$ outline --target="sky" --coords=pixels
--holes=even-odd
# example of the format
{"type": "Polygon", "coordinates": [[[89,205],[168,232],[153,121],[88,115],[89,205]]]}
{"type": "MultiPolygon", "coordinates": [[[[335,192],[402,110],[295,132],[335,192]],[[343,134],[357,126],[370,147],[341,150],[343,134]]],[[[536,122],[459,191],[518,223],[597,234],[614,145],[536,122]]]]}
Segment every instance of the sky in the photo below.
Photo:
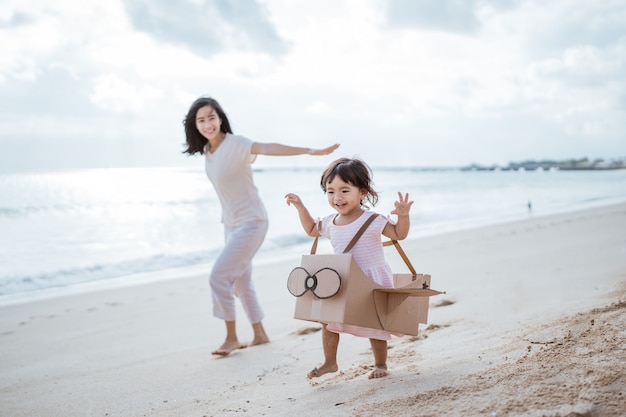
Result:
{"type": "MultiPolygon", "coordinates": [[[[504,165],[531,159],[626,158],[626,0],[273,0],[54,0],[1,0],[0,11],[0,173],[83,168],[202,165],[202,158],[183,155],[185,141],[182,121],[191,103],[199,96],[212,96],[222,104],[235,132],[258,142],[275,142],[308,147],[342,144],[334,156],[359,156],[373,166],[464,166],[472,163],[504,165]]],[[[311,157],[263,157],[258,158],[259,166],[320,164],[311,157]]]]}

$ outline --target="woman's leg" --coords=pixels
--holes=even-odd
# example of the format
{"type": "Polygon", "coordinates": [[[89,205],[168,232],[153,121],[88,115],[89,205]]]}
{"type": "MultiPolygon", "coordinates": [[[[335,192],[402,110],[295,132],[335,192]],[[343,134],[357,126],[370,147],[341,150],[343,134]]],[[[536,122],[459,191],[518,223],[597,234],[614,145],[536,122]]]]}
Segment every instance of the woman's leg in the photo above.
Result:
{"type": "Polygon", "coordinates": [[[213,302],[213,311],[215,316],[225,321],[227,333],[226,341],[214,354],[229,354],[232,350],[242,347],[237,338],[235,322],[236,318],[236,312],[234,296],[240,297],[245,311],[253,326],[254,334],[253,344],[265,343],[269,341],[261,323],[263,312],[256,296],[251,278],[253,256],[261,245],[267,231],[267,221],[257,221],[246,223],[238,228],[225,228],[226,244],[214,265],[210,279],[213,302]]]}
{"type": "Polygon", "coordinates": [[[250,346],[253,346],[270,342],[269,338],[266,333],[262,323],[260,320],[259,322],[255,323],[252,324],[252,328],[254,333],[254,337],[253,340],[250,344],[250,346]]]}
{"type": "Polygon", "coordinates": [[[252,278],[252,260],[262,243],[266,235],[268,226],[267,222],[252,222],[245,225],[237,234],[237,239],[245,239],[247,243],[245,248],[249,255],[248,257],[249,261],[241,276],[236,279],[234,287],[234,294],[239,297],[247,317],[252,325],[254,336],[251,344],[252,346],[269,342],[269,338],[266,333],[262,323],[262,320],[264,316],[263,311],[257,297],[252,278]]]}
{"type": "Polygon", "coordinates": [[[225,356],[229,355],[232,351],[246,347],[246,345],[242,345],[238,340],[236,329],[236,323],[233,319],[233,321],[225,321],[226,329],[226,338],[223,344],[219,348],[212,352],[213,355],[225,356]]]}

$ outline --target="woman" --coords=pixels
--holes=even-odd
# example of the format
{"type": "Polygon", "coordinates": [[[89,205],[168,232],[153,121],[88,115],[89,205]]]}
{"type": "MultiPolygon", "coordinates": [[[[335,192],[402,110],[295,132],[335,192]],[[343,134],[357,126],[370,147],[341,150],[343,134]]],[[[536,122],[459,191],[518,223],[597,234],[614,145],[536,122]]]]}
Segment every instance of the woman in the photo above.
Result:
{"type": "Polygon", "coordinates": [[[338,148],[338,143],[322,149],[301,148],[275,143],[259,143],[233,133],[227,116],[217,101],[208,97],[201,97],[193,102],[184,120],[187,149],[183,152],[190,155],[205,154],[205,170],[219,198],[222,209],[222,220],[225,230],[225,246],[216,260],[210,276],[214,315],[226,322],[226,337],[224,343],[212,353],[216,355],[227,356],[233,351],[245,347],[239,341],[236,331],[235,296],[239,297],[255,334],[251,345],[267,343],[269,339],[262,324],[264,314],[256,296],[251,278],[253,257],[263,242],[268,228],[268,217],[253,180],[251,165],[258,155],[328,155],[338,148]]]}

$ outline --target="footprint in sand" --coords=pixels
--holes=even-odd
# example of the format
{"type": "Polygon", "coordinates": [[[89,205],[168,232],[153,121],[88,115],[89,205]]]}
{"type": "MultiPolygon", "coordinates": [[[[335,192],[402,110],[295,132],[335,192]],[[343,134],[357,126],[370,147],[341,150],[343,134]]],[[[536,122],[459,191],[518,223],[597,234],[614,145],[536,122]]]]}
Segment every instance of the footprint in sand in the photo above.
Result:
{"type": "Polygon", "coordinates": [[[305,327],[307,328],[302,328],[291,334],[299,335],[297,336],[304,335],[305,335],[317,332],[321,330],[321,327],[305,327]]]}
{"type": "Polygon", "coordinates": [[[444,299],[438,302],[439,303],[434,304],[434,307],[440,307],[447,306],[455,304],[455,301],[448,299],[444,299]]]}
{"type": "Polygon", "coordinates": [[[432,331],[437,330],[443,328],[449,327],[451,325],[447,324],[446,325],[430,324],[426,329],[426,331],[432,331]]]}

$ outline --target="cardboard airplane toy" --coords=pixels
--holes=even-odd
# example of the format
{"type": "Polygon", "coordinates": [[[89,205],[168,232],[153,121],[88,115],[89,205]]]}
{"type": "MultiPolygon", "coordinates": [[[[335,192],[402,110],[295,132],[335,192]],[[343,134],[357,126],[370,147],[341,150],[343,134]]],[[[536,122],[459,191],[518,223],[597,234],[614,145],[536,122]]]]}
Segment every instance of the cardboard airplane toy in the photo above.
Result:
{"type": "Polygon", "coordinates": [[[302,320],[321,322],[337,322],[410,335],[417,335],[419,323],[426,324],[428,316],[429,297],[444,293],[430,288],[431,276],[424,274],[417,274],[397,241],[384,242],[383,246],[394,245],[412,273],[393,274],[394,288],[382,287],[366,276],[356,263],[349,251],[362,232],[360,231],[342,254],[328,254],[316,255],[317,237],[309,255],[302,255],[301,266],[293,269],[288,277],[287,286],[290,293],[297,297],[294,318],[302,320]]]}

